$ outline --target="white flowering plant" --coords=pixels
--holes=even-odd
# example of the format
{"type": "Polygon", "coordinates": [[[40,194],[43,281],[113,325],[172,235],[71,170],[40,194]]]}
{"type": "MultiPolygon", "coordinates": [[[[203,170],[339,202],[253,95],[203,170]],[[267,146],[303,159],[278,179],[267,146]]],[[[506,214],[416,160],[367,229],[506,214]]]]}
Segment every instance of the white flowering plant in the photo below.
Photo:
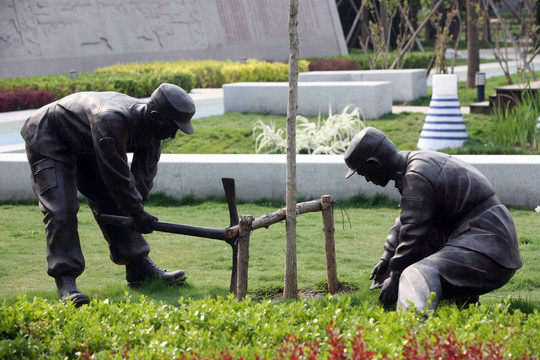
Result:
{"type": "MultiPolygon", "coordinates": [[[[306,118],[302,116],[297,116],[296,152],[303,154],[341,154],[345,152],[353,137],[366,126],[364,116],[361,110],[357,107],[347,106],[340,114],[333,114],[330,112],[327,119],[322,120],[320,116],[316,122],[311,122],[306,118]]],[[[261,152],[282,154],[286,152],[286,131],[282,128],[276,128],[275,123],[265,124],[260,118],[253,129],[253,135],[256,136],[255,147],[257,153],[261,152]]]]}

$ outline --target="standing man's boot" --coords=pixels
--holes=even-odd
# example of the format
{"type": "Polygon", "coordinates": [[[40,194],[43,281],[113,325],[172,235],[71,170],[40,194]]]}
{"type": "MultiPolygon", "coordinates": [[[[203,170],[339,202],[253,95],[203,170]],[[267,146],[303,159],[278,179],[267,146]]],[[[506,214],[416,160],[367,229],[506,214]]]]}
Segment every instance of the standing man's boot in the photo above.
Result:
{"type": "Polygon", "coordinates": [[[165,270],[160,268],[147,256],[126,265],[126,277],[129,287],[133,288],[137,288],[141,286],[143,282],[154,279],[159,278],[169,285],[173,285],[183,283],[187,279],[183,270],[179,270],[172,272],[168,272],[165,270]]]}
{"type": "Polygon", "coordinates": [[[70,301],[77,307],[90,302],[88,296],[78,290],[76,284],[75,277],[68,275],[63,275],[55,278],[58,293],[62,301],[66,302],[70,301]]]}

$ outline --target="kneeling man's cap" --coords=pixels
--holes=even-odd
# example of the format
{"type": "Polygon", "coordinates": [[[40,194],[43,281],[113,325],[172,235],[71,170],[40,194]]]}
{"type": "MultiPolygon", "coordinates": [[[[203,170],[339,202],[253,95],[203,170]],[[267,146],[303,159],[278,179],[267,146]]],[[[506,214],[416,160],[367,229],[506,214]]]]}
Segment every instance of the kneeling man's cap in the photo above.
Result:
{"type": "Polygon", "coordinates": [[[371,157],[382,142],[387,137],[379,130],[372,127],[366,127],[353,138],[347,150],[344,155],[345,162],[350,169],[345,176],[345,178],[349,178],[362,167],[367,160],[371,157]]]}
{"type": "Polygon", "coordinates": [[[188,93],[178,86],[167,83],[163,83],[151,94],[151,99],[158,107],[161,113],[170,118],[185,134],[192,134],[194,131],[193,127],[190,121],[195,113],[195,105],[188,93]]]}

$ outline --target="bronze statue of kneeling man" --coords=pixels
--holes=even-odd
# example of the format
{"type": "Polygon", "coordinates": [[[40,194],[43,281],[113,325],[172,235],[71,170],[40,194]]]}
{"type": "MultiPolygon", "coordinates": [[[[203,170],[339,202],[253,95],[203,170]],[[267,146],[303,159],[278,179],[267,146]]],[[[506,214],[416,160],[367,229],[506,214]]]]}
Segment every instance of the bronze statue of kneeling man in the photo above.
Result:
{"type": "Polygon", "coordinates": [[[441,299],[455,299],[458,304],[476,303],[480,295],[501,287],[508,282],[522,265],[515,226],[508,210],[500,202],[487,178],[472,166],[454,157],[435,151],[398,151],[392,142],[380,131],[369,126],[355,136],[344,155],[345,162],[350,169],[344,177],[348,178],[356,172],[370,182],[383,187],[392,179],[401,195],[401,212],[388,234],[380,262],[373,269],[369,278],[373,281],[371,289],[381,288],[379,299],[385,305],[397,304],[397,308],[407,312],[412,304],[417,311],[435,311],[441,299]],[[435,298],[429,299],[433,292],[435,298]]]}
{"type": "Polygon", "coordinates": [[[73,94],[43,107],[26,120],[21,132],[26,144],[26,151],[31,170],[31,182],[44,218],[47,246],[46,255],[48,275],[54,278],[60,298],[78,305],[89,303],[89,297],[77,289],[76,278],[84,271],[85,263],[81,249],[77,226],[77,215],[79,207],[78,191],[87,198],[94,215],[109,246],[111,259],[114,263],[126,266],[126,279],[130,287],[138,287],[145,281],[157,277],[172,285],[185,280],[184,270],[168,272],[160,268],[149,258],[150,246],[141,234],[152,232],[151,223],[158,219],[144,210],[152,186],[161,152],[161,141],[175,136],[179,129],[188,134],[193,133],[192,118],[195,112],[195,106],[190,96],[178,86],[164,83],[153,92],[148,102],[115,92],[82,92],[73,94]],[[108,214],[133,217],[134,229],[99,223],[99,214],[108,214]],[[134,153],[130,168],[127,153],[134,153]]]}

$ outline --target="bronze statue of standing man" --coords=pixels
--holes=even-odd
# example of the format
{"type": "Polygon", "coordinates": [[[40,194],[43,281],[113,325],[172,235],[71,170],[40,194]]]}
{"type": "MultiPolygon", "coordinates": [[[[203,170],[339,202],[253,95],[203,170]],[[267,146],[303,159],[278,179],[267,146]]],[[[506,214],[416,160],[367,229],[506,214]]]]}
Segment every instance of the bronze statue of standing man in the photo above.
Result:
{"type": "Polygon", "coordinates": [[[76,278],[83,272],[85,265],[77,229],[78,191],[87,198],[94,215],[109,246],[111,261],[126,266],[126,276],[129,287],[137,287],[147,280],[158,276],[171,285],[185,280],[184,271],[167,272],[155,265],[149,257],[150,246],[141,234],[152,232],[151,223],[158,219],[145,211],[144,204],[148,199],[160,156],[162,140],[174,137],[179,129],[188,134],[193,133],[191,119],[195,112],[195,106],[190,96],[178,86],[164,83],[153,92],[148,102],[115,92],[87,92],[75,93],[41,108],[24,123],[21,133],[26,143],[26,150],[31,170],[31,182],[44,218],[47,246],[47,273],[54,278],[60,298],[78,305],[88,303],[89,297],[77,289],[76,278]],[[133,217],[135,229],[103,224],[99,223],[99,215],[103,213],[133,217]],[[130,167],[126,153],[134,153],[130,167]]]}
{"type": "Polygon", "coordinates": [[[522,265],[515,226],[508,210],[500,202],[487,178],[472,166],[454,157],[434,151],[398,151],[392,142],[380,131],[368,126],[355,136],[343,157],[349,169],[346,179],[357,173],[369,181],[384,188],[392,179],[401,195],[401,212],[387,236],[380,262],[374,268],[370,277],[373,281],[371,288],[381,288],[379,299],[386,305],[397,304],[397,308],[407,311],[412,303],[418,311],[437,309],[440,299],[455,299],[459,303],[477,302],[479,296],[502,286],[507,283],[522,265]],[[434,298],[429,300],[433,292],[434,298]]]}

